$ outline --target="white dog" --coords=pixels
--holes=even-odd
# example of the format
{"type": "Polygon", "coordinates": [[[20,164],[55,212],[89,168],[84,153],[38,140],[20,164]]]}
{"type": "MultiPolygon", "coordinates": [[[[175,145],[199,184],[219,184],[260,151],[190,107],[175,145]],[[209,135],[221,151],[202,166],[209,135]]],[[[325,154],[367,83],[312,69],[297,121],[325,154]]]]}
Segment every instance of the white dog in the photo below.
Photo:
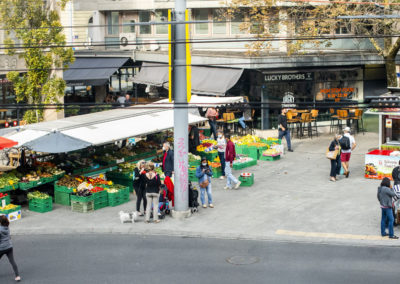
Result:
{"type": "Polygon", "coordinates": [[[121,223],[124,223],[129,222],[134,223],[137,219],[138,215],[137,212],[132,212],[132,213],[120,211],[119,214],[121,223]]]}

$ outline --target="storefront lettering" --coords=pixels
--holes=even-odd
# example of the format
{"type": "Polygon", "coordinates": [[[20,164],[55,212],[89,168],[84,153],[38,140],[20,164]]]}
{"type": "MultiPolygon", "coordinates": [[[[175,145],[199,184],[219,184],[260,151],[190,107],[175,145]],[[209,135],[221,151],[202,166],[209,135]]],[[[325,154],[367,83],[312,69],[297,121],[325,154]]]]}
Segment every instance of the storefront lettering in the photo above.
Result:
{"type": "Polygon", "coordinates": [[[334,99],[339,98],[347,98],[350,94],[354,93],[355,88],[353,87],[349,87],[345,88],[334,88],[324,89],[320,89],[320,93],[324,94],[326,98],[334,99]]]}
{"type": "Polygon", "coordinates": [[[295,81],[312,80],[313,78],[312,73],[310,72],[306,73],[302,73],[288,74],[271,74],[265,75],[265,81],[269,82],[280,81],[295,81]]]}

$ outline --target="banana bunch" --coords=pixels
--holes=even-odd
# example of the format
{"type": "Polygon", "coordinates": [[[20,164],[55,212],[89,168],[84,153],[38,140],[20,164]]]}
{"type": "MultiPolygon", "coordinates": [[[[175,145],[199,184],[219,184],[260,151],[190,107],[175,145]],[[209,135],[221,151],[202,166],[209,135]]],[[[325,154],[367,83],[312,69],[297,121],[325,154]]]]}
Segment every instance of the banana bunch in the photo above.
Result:
{"type": "Polygon", "coordinates": [[[9,204],[4,207],[1,207],[2,210],[8,210],[17,208],[18,206],[13,204],[9,204]]]}

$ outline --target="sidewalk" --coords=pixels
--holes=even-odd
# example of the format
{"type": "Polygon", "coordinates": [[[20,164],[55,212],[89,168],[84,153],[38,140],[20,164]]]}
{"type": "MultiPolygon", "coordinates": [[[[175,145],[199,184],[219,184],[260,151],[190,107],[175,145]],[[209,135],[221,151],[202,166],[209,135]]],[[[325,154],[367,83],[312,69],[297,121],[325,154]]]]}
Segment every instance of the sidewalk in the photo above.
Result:
{"type": "MultiPolygon", "coordinates": [[[[344,242],[356,245],[400,245],[399,241],[380,238],[380,209],[376,196],[376,192],[379,181],[365,179],[363,175],[364,165],[364,156],[370,148],[377,147],[379,135],[370,133],[356,135],[357,148],[351,158],[350,169],[351,173],[348,179],[342,178],[336,183],[329,181],[330,162],[325,158],[326,149],[332,139],[331,135],[317,138],[294,141],[294,152],[286,154],[281,160],[273,162],[259,161],[258,165],[245,170],[255,174],[255,184],[251,187],[243,187],[238,190],[223,190],[224,181],[213,179],[213,196],[215,208],[200,208],[200,212],[185,220],[178,220],[168,217],[159,224],[145,224],[142,220],[133,224],[120,224],[118,211],[132,211],[135,207],[135,201],[132,195],[130,203],[117,207],[109,207],[87,214],[74,213],[67,207],[56,205],[52,212],[43,214],[23,210],[22,219],[12,224],[11,229],[13,234],[65,234],[112,233],[147,235],[173,235],[191,237],[202,237],[235,239],[280,240],[340,243],[344,242]]],[[[241,173],[236,171],[236,176],[241,173]]]]}

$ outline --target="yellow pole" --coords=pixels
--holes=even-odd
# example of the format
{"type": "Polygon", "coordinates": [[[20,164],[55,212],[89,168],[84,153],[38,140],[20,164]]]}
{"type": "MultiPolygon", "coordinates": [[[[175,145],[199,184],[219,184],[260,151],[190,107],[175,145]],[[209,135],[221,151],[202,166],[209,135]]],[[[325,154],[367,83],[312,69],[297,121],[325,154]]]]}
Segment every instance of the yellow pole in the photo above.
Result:
{"type": "MultiPolygon", "coordinates": [[[[192,71],[191,64],[191,52],[190,45],[189,40],[190,42],[190,28],[189,24],[187,24],[185,25],[186,29],[186,54],[187,74],[187,102],[190,103],[191,97],[191,69],[192,71]]],[[[185,12],[185,21],[189,21],[189,14],[187,9],[185,12]]]]}
{"type": "MultiPolygon", "coordinates": [[[[172,41],[172,27],[170,23],[168,26],[168,43],[169,41],[168,50],[169,63],[168,66],[168,78],[169,86],[168,90],[169,96],[169,102],[172,102],[172,83],[173,85],[172,78],[172,63],[173,65],[172,58],[172,50],[173,46],[172,41]]],[[[171,10],[168,10],[168,22],[170,22],[172,21],[172,17],[171,10]]]]}

